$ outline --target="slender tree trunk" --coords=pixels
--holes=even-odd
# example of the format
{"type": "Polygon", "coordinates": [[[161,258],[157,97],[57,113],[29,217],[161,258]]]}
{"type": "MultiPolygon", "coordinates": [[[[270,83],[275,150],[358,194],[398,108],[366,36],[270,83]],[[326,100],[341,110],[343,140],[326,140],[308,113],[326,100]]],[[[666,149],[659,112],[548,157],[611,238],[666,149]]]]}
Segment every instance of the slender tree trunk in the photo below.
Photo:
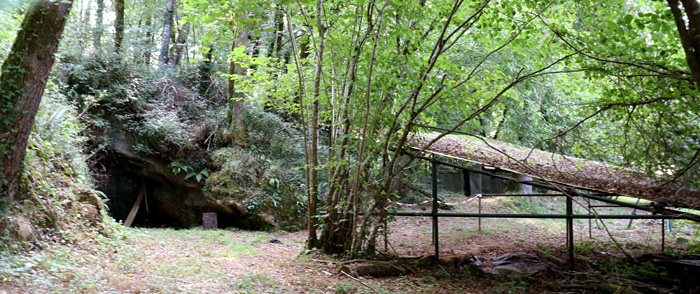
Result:
{"type": "MultiPolygon", "coordinates": [[[[307,59],[310,54],[309,49],[309,47],[310,37],[302,40],[302,41],[299,45],[299,59],[302,60],[307,59]]],[[[294,103],[297,104],[301,104],[301,100],[302,98],[301,93],[296,93],[295,97],[294,98],[294,103]]]]}
{"type": "Polygon", "coordinates": [[[34,119],[39,107],[49,73],[54,63],[53,55],[57,51],[61,35],[71,8],[73,1],[36,0],[31,6],[25,16],[22,27],[18,32],[11,51],[3,64],[0,79],[0,194],[5,201],[12,202],[17,189],[29,135],[34,123],[34,119]]]}
{"type": "Polygon", "coordinates": [[[101,41],[103,30],[104,5],[104,0],[97,0],[96,20],[95,31],[93,38],[93,44],[95,48],[95,49],[99,49],[101,46],[101,41]]]}
{"type": "Polygon", "coordinates": [[[308,242],[308,248],[314,248],[319,246],[316,232],[318,196],[318,190],[319,182],[318,175],[319,151],[318,147],[319,141],[319,129],[318,125],[319,119],[319,100],[321,89],[321,80],[323,73],[323,57],[325,46],[325,30],[322,17],[323,7],[323,0],[317,0],[316,5],[316,25],[318,32],[318,41],[316,53],[316,64],[313,89],[311,110],[309,126],[310,137],[309,162],[308,172],[309,176],[309,195],[308,211],[309,215],[308,226],[309,233],[308,242]]]}
{"type": "Polygon", "coordinates": [[[280,57],[279,52],[280,54],[281,43],[284,29],[283,16],[281,9],[280,4],[276,4],[274,12],[275,32],[275,37],[270,43],[268,49],[268,56],[278,58],[280,57]]]}
{"type": "Polygon", "coordinates": [[[146,29],[146,35],[144,47],[145,47],[144,53],[144,62],[146,65],[150,65],[151,61],[152,54],[151,51],[151,45],[153,42],[153,36],[151,30],[152,20],[150,16],[145,22],[146,29]]]}
{"type": "Polygon", "coordinates": [[[120,54],[123,41],[125,26],[125,16],[124,14],[125,4],[124,0],[115,0],[114,2],[116,18],[115,21],[115,51],[120,54]]]}
{"type": "MultiPolygon", "coordinates": [[[[306,80],[300,58],[297,58],[297,49],[296,40],[291,21],[291,16],[288,11],[285,11],[288,31],[291,46],[290,57],[293,56],[294,62],[296,69],[298,80],[298,85],[299,97],[307,97],[306,80]]],[[[310,161],[309,156],[308,131],[308,124],[305,118],[304,105],[304,98],[300,98],[296,101],[299,106],[301,117],[300,121],[303,129],[305,165],[308,166],[310,161]]],[[[305,184],[306,184],[305,189],[308,198],[310,194],[310,182],[308,169],[306,169],[305,184]]],[[[309,214],[307,219],[307,223],[311,221],[314,214],[315,216],[315,211],[312,213],[309,209],[309,214]]],[[[307,243],[308,248],[313,244],[307,243]]],[[[312,230],[309,230],[310,235],[312,230]]],[[[314,229],[314,236],[315,234],[315,227],[314,229]]]]}
{"type": "Polygon", "coordinates": [[[173,51],[173,57],[174,58],[170,59],[168,66],[172,68],[179,65],[185,46],[190,27],[190,22],[186,22],[183,26],[178,35],[177,41],[175,47],[173,51]]]}
{"type": "Polygon", "coordinates": [[[84,13],[83,16],[80,21],[87,27],[85,28],[89,27],[89,26],[91,19],[91,12],[92,0],[89,0],[84,2],[86,7],[85,8],[81,7],[78,8],[82,10],[83,10],[84,13]]]}
{"type": "Polygon", "coordinates": [[[89,26],[90,20],[90,12],[92,12],[90,8],[91,8],[92,4],[92,0],[88,0],[81,3],[85,5],[85,7],[80,7],[79,5],[78,10],[83,14],[80,14],[80,22],[86,25],[87,26],[89,26]]]}
{"type": "MultiPolygon", "coordinates": [[[[367,139],[375,136],[377,130],[375,122],[370,124],[369,118],[371,117],[370,112],[375,111],[382,113],[380,109],[372,109],[371,96],[371,91],[373,84],[372,78],[374,73],[374,63],[376,56],[384,21],[384,10],[389,2],[387,1],[384,5],[378,12],[378,17],[377,21],[378,25],[374,39],[374,43],[367,76],[367,89],[365,93],[365,100],[364,111],[368,112],[364,119],[362,130],[360,151],[359,158],[363,162],[364,153],[367,152],[365,143],[367,139]]],[[[375,202],[380,210],[380,215],[378,223],[383,224],[386,222],[387,213],[386,208],[386,200],[389,195],[392,178],[387,177],[383,186],[375,198],[375,202]]],[[[370,257],[374,256],[376,243],[376,237],[380,226],[375,226],[369,236],[367,248],[367,253],[370,257]]],[[[359,168],[356,172],[354,197],[357,204],[357,195],[359,188],[359,184],[362,180],[359,168]]],[[[369,170],[370,166],[369,161],[365,169],[369,170]]],[[[359,234],[363,234],[362,230],[359,234]]]]}
{"type": "MultiPolygon", "coordinates": [[[[350,166],[337,165],[332,168],[329,178],[328,207],[332,210],[326,217],[321,237],[319,241],[325,252],[330,253],[345,254],[352,251],[351,257],[354,253],[352,248],[358,222],[358,209],[354,183],[350,178],[350,166]],[[337,213],[335,208],[342,200],[345,204],[338,209],[341,213],[337,213]]],[[[345,75],[343,79],[341,99],[338,104],[342,109],[337,119],[341,126],[333,128],[334,140],[343,139],[333,147],[337,151],[335,159],[329,156],[329,160],[341,161],[347,159],[347,152],[351,143],[348,134],[351,125],[350,112],[354,109],[350,99],[357,80],[357,71],[362,51],[370,34],[375,29],[369,25],[363,33],[358,31],[351,45],[354,49],[351,59],[347,61],[345,75]]],[[[364,20],[364,6],[358,6],[355,22],[361,24],[364,20]]]]}
{"type": "Polygon", "coordinates": [[[161,68],[168,63],[168,53],[171,35],[173,15],[174,5],[174,0],[167,0],[166,9],[164,16],[164,21],[162,37],[159,59],[159,63],[158,64],[161,68]]]}
{"type": "MultiPolygon", "coordinates": [[[[229,78],[228,85],[228,96],[231,107],[231,118],[230,131],[236,141],[240,144],[245,145],[246,137],[245,128],[243,118],[243,108],[245,103],[243,93],[237,92],[236,89],[235,81],[229,78]]],[[[247,45],[249,40],[249,30],[247,25],[241,23],[236,30],[238,37],[232,44],[231,48],[232,52],[236,48],[247,45]]],[[[229,65],[229,74],[241,76],[245,74],[245,70],[241,64],[232,58],[229,65]]],[[[247,15],[242,15],[243,20],[247,19],[247,15]]]]}
{"type": "Polygon", "coordinates": [[[275,13],[279,12],[279,17],[275,20],[277,21],[276,26],[276,34],[274,56],[278,58],[282,56],[280,54],[282,47],[283,34],[284,28],[284,24],[282,18],[282,14],[279,7],[278,7],[275,13]]]}

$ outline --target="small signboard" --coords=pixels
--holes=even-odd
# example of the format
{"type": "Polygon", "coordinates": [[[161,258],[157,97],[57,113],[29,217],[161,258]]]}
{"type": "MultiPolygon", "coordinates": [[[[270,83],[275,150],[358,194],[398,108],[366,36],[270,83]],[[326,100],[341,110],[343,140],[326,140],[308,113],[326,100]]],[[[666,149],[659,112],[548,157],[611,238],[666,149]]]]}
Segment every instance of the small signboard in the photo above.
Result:
{"type": "Polygon", "coordinates": [[[218,224],[217,223],[217,214],[214,212],[209,212],[207,213],[203,213],[203,229],[206,230],[213,229],[217,229],[218,224]]]}

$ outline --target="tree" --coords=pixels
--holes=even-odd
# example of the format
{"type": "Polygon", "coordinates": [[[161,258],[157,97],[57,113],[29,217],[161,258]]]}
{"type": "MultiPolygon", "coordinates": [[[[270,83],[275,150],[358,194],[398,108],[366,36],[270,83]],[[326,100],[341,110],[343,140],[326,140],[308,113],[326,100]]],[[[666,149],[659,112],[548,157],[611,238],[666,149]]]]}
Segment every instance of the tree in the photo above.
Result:
{"type": "Polygon", "coordinates": [[[172,68],[179,64],[183,54],[184,54],[185,45],[190,28],[190,22],[186,22],[180,30],[179,30],[176,44],[173,50],[173,57],[168,61],[168,66],[172,68]]]}
{"type": "Polygon", "coordinates": [[[682,0],[682,4],[685,14],[681,12],[678,0],[668,0],[668,4],[673,15],[673,17],[685,55],[687,63],[694,81],[696,87],[700,89],[700,3],[692,0],[682,0]],[[686,17],[688,21],[688,25],[686,28],[686,17]]]}
{"type": "Polygon", "coordinates": [[[0,80],[0,191],[5,201],[12,202],[17,189],[28,138],[34,122],[34,117],[37,113],[49,74],[54,62],[53,54],[56,53],[66,20],[74,1],[63,1],[37,0],[31,5],[26,14],[21,29],[17,35],[11,51],[3,65],[0,80]]]}
{"type": "Polygon", "coordinates": [[[167,0],[166,6],[166,10],[164,16],[164,21],[160,52],[158,64],[159,64],[159,68],[163,68],[168,62],[168,55],[173,18],[174,6],[174,0],[167,0]]]}
{"type": "Polygon", "coordinates": [[[249,42],[248,12],[246,11],[239,16],[239,22],[233,31],[235,38],[231,45],[231,52],[239,52],[238,56],[234,53],[229,63],[227,93],[227,98],[229,99],[230,107],[231,121],[229,127],[229,131],[238,144],[245,145],[245,129],[243,117],[244,95],[241,91],[237,91],[235,76],[241,76],[245,75],[245,68],[241,65],[241,61],[236,59],[236,57],[240,58],[244,55],[243,51],[249,42]]]}
{"type": "Polygon", "coordinates": [[[123,41],[125,28],[125,4],[124,0],[115,0],[114,2],[115,16],[116,14],[115,25],[115,52],[120,53],[123,41]]]}
{"type": "MultiPolygon", "coordinates": [[[[560,42],[563,49],[574,50],[577,55],[576,63],[586,70],[586,79],[595,85],[597,97],[591,99],[580,108],[587,118],[575,127],[593,126],[600,131],[598,140],[593,144],[580,144],[586,152],[615,154],[613,163],[644,169],[650,174],[665,178],[659,185],[675,187],[679,191],[687,187],[700,188],[700,181],[694,176],[698,171],[700,160],[700,125],[696,124],[700,117],[700,105],[697,101],[700,72],[696,48],[700,48],[697,29],[700,24],[697,16],[698,6],[697,1],[668,1],[664,3],[653,1],[638,1],[633,3],[622,1],[611,1],[604,7],[591,3],[582,3],[575,12],[544,20],[548,29],[560,42]]],[[[569,129],[554,137],[558,138],[569,133],[569,129]]]]}
{"type": "Polygon", "coordinates": [[[272,57],[281,58],[280,53],[282,46],[282,40],[284,27],[283,20],[283,16],[280,4],[275,3],[274,8],[274,12],[272,20],[273,20],[275,29],[274,33],[274,37],[269,43],[268,52],[268,56],[272,57]]]}
{"type": "Polygon", "coordinates": [[[230,55],[227,74],[228,79],[227,94],[229,105],[228,117],[230,121],[228,132],[235,143],[241,145],[246,145],[246,136],[243,115],[243,110],[245,103],[245,98],[239,84],[246,74],[246,69],[242,64],[250,59],[249,52],[253,51],[246,47],[250,41],[251,30],[262,17],[264,9],[268,4],[264,1],[240,0],[228,1],[188,0],[184,8],[186,21],[196,23],[204,23],[213,28],[202,36],[202,42],[207,43],[213,42],[215,36],[231,32],[233,39],[230,46],[230,55]],[[220,30],[221,26],[229,30],[220,30]]]}
{"type": "MultiPolygon", "coordinates": [[[[514,70],[506,72],[492,66],[494,56],[518,42],[536,48],[544,32],[536,29],[534,21],[549,8],[535,3],[519,6],[487,1],[468,4],[462,1],[440,1],[429,4],[423,1],[394,2],[388,1],[327,2],[317,1],[313,18],[307,16],[305,2],[288,5],[285,10],[290,11],[299,5],[296,19],[289,11],[286,18],[314,29],[309,44],[311,53],[308,63],[295,62],[299,85],[294,93],[302,93],[298,103],[309,139],[307,169],[327,173],[329,179],[325,195],[318,196],[320,210],[326,212],[317,216],[314,207],[315,176],[309,171],[307,182],[310,230],[315,230],[313,224],[317,218],[323,223],[323,230],[318,246],[330,253],[374,255],[379,230],[387,217],[387,198],[395,197],[395,184],[415,158],[402,155],[424,123],[434,121],[430,114],[438,112],[438,107],[466,104],[471,106],[446,128],[452,131],[480,118],[488,111],[501,105],[520,83],[543,76],[573,71],[562,66],[562,61],[569,59],[572,52],[551,53],[549,48],[534,50],[534,57],[514,70]],[[314,150],[312,146],[322,144],[312,138],[322,125],[331,136],[327,163],[316,165],[312,156],[320,155],[321,148],[314,150]],[[455,62],[463,51],[464,46],[481,46],[482,53],[468,63],[455,62]],[[501,25],[513,30],[493,30],[501,25]],[[305,96],[307,86],[315,92],[305,96]],[[531,35],[522,34],[528,28],[531,35]]],[[[289,35],[293,48],[295,43],[292,25],[288,23],[289,35]]],[[[294,49],[296,61],[304,53],[294,49]]],[[[443,134],[429,141],[428,146],[440,138],[443,134]]],[[[309,244],[314,236],[310,231],[309,244]]]]}
{"type": "Polygon", "coordinates": [[[151,61],[151,57],[152,53],[150,49],[151,45],[153,42],[153,35],[151,29],[150,31],[152,21],[151,17],[148,17],[145,22],[145,27],[146,31],[144,41],[144,46],[145,48],[143,52],[144,58],[144,62],[146,65],[150,65],[151,61]]]}
{"type": "Polygon", "coordinates": [[[93,46],[97,49],[101,47],[101,41],[103,29],[104,0],[97,0],[97,7],[96,14],[97,12],[96,21],[96,25],[95,29],[93,42],[93,46]]]}

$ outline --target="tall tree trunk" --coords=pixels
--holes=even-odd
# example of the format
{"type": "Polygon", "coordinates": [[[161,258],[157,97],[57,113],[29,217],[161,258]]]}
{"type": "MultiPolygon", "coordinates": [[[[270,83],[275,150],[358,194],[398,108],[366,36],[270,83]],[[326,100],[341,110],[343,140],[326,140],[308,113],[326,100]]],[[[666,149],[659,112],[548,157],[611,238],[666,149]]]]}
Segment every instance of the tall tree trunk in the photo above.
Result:
{"type": "MultiPolygon", "coordinates": [[[[309,45],[311,36],[310,38],[304,38],[300,44],[299,45],[299,56],[300,60],[302,60],[307,59],[310,54],[309,49],[310,45],[309,45]]],[[[295,97],[294,98],[294,103],[301,105],[302,93],[296,93],[295,97]]],[[[285,63],[286,65],[286,60],[285,63]]]]}
{"type": "Polygon", "coordinates": [[[283,17],[281,12],[281,8],[277,7],[276,13],[279,13],[278,17],[276,20],[276,33],[274,57],[280,58],[280,52],[282,47],[283,33],[284,28],[283,17]]]}
{"type": "Polygon", "coordinates": [[[174,5],[174,0],[168,0],[166,6],[166,11],[164,15],[164,21],[160,53],[158,66],[162,68],[168,61],[168,53],[171,35],[173,15],[174,5]]]}
{"type": "Polygon", "coordinates": [[[125,16],[124,14],[125,4],[124,0],[115,0],[114,2],[116,18],[115,21],[115,50],[117,53],[121,53],[121,48],[123,41],[125,26],[125,16]]]}
{"type": "MultiPolygon", "coordinates": [[[[240,144],[245,145],[246,137],[245,128],[243,118],[243,111],[244,103],[243,94],[236,91],[235,81],[229,78],[227,95],[231,106],[231,123],[229,129],[235,140],[240,144]]],[[[236,48],[247,45],[249,38],[249,27],[242,21],[241,22],[236,30],[238,37],[232,44],[231,48],[232,52],[236,48]]],[[[232,58],[229,65],[229,75],[244,75],[245,70],[241,64],[237,62],[232,58]]],[[[242,15],[243,20],[247,19],[247,15],[242,15]]]]}
{"type": "Polygon", "coordinates": [[[190,27],[190,22],[186,22],[183,26],[183,28],[179,31],[177,41],[175,47],[173,51],[173,57],[169,61],[168,65],[172,68],[179,65],[185,46],[190,27]]]}
{"type": "Polygon", "coordinates": [[[281,9],[280,4],[276,4],[273,17],[275,24],[275,36],[270,43],[268,49],[268,56],[270,57],[279,58],[280,56],[279,52],[280,52],[282,38],[284,29],[283,16],[281,9]]]}
{"type": "Polygon", "coordinates": [[[308,248],[312,248],[319,247],[316,231],[316,227],[317,219],[316,219],[318,200],[318,190],[319,182],[317,165],[318,167],[319,153],[318,147],[319,139],[319,129],[318,125],[319,119],[319,100],[321,89],[321,80],[323,72],[323,57],[325,46],[325,30],[322,17],[323,7],[323,0],[317,0],[316,5],[316,24],[319,36],[316,53],[316,64],[313,88],[311,114],[309,125],[310,133],[309,163],[308,172],[309,176],[308,199],[309,197],[308,210],[309,215],[308,226],[309,233],[308,242],[308,248]]]}
{"type": "Polygon", "coordinates": [[[18,32],[11,51],[3,64],[0,79],[0,194],[5,201],[12,202],[17,189],[29,135],[34,123],[34,119],[39,107],[49,73],[54,63],[53,55],[57,51],[61,35],[71,8],[73,1],[36,0],[30,7],[18,32]]]}
{"type": "Polygon", "coordinates": [[[150,16],[145,22],[146,30],[146,35],[144,47],[145,47],[144,53],[144,62],[146,65],[150,65],[152,53],[151,52],[151,45],[153,42],[153,38],[151,30],[152,20],[150,16]]]}
{"type": "Polygon", "coordinates": [[[93,44],[95,48],[95,49],[99,49],[101,46],[101,41],[103,30],[104,5],[104,0],[97,0],[96,21],[95,32],[93,38],[93,44]]]}
{"type": "Polygon", "coordinates": [[[91,20],[91,12],[92,0],[89,0],[84,2],[86,8],[80,7],[78,8],[84,12],[80,20],[82,24],[84,24],[88,28],[91,20]]]}

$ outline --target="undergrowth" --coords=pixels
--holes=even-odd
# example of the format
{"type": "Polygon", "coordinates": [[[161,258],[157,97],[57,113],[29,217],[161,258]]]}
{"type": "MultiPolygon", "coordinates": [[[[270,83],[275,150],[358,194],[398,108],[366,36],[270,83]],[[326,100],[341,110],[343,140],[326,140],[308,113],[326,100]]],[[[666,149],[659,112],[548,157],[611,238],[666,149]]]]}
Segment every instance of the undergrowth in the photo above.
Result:
{"type": "Polygon", "coordinates": [[[84,150],[86,138],[82,134],[84,126],[79,119],[77,110],[59,95],[55,84],[49,83],[28,142],[19,196],[13,202],[8,204],[0,217],[0,228],[3,232],[0,248],[10,252],[36,248],[48,247],[52,244],[62,244],[73,243],[85,238],[90,238],[98,233],[109,235],[115,230],[115,226],[104,223],[106,215],[103,194],[96,190],[88,164],[89,154],[84,150]]]}

